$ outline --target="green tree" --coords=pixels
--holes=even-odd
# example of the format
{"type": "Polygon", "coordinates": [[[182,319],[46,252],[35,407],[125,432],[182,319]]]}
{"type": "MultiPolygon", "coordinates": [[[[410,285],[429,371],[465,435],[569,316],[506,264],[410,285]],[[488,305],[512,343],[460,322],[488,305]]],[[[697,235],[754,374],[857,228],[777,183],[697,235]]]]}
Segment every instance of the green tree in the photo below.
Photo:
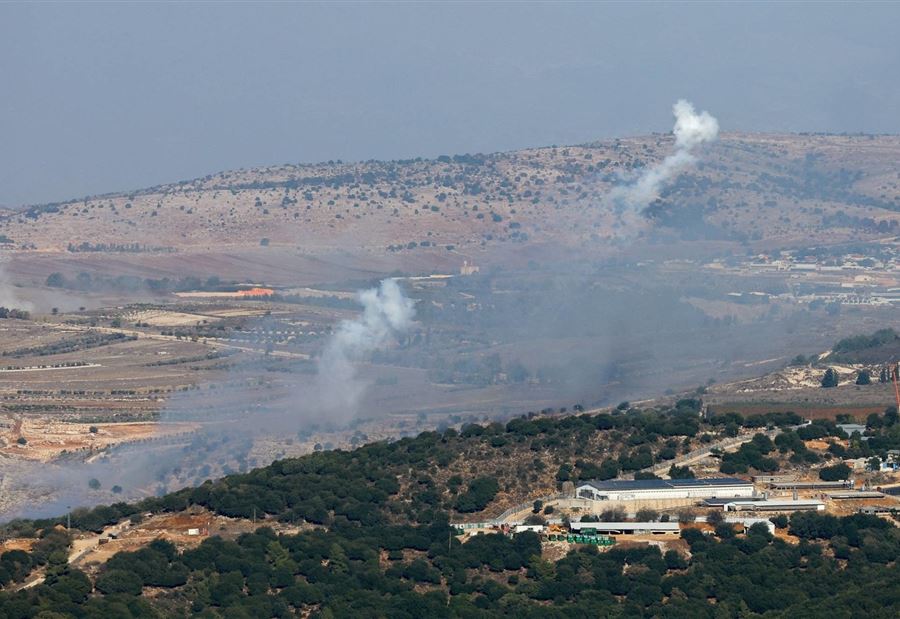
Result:
{"type": "Polygon", "coordinates": [[[886,408],[884,415],[884,425],[887,427],[892,427],[900,423],[900,415],[896,406],[891,406],[886,408]]]}
{"type": "Polygon", "coordinates": [[[625,510],[621,508],[612,508],[603,511],[600,515],[600,520],[603,522],[620,522],[625,520],[626,516],[625,510]]]}
{"type": "Polygon", "coordinates": [[[656,510],[649,508],[641,508],[636,513],[636,520],[640,522],[651,522],[655,521],[659,518],[659,514],[656,510]]]}
{"type": "Polygon", "coordinates": [[[341,574],[346,573],[349,569],[349,560],[343,548],[338,543],[332,543],[328,551],[329,561],[329,569],[334,573],[341,574]]]}
{"type": "Polygon", "coordinates": [[[109,594],[122,593],[136,596],[141,594],[143,583],[140,577],[133,572],[119,569],[112,569],[104,572],[98,577],[95,585],[98,591],[105,594],[109,594]]]}
{"type": "Polygon", "coordinates": [[[848,479],[852,469],[847,465],[843,463],[839,463],[834,465],[822,468],[819,472],[819,478],[824,481],[842,481],[848,479]]]}
{"type": "Polygon", "coordinates": [[[671,479],[692,479],[696,477],[693,472],[688,466],[680,467],[676,466],[673,464],[670,468],[668,474],[671,479]]]}
{"type": "Polygon", "coordinates": [[[867,385],[871,384],[871,377],[869,371],[864,369],[859,372],[855,384],[858,385],[867,385]]]}
{"type": "Polygon", "coordinates": [[[829,367],[824,374],[821,380],[821,386],[824,388],[830,388],[838,386],[838,376],[835,370],[829,367]]]}
{"type": "Polygon", "coordinates": [[[499,490],[499,484],[495,478],[491,477],[481,477],[470,481],[467,491],[459,496],[455,504],[455,509],[460,512],[467,513],[481,511],[491,502],[499,490]]]}

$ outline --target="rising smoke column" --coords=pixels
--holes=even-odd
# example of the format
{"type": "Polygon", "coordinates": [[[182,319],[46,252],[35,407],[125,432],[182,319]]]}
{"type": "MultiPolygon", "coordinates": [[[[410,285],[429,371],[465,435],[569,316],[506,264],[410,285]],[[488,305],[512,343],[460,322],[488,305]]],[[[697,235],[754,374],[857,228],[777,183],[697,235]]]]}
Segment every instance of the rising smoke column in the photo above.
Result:
{"type": "Polygon", "coordinates": [[[31,303],[20,298],[15,290],[15,286],[5,270],[4,263],[0,260],[0,306],[12,309],[17,309],[30,311],[34,308],[31,303]]]}
{"type": "MultiPolygon", "coordinates": [[[[72,461],[48,464],[20,463],[16,472],[16,489],[32,487],[34,495],[41,498],[33,503],[19,505],[5,511],[0,500],[0,521],[14,517],[48,517],[64,513],[71,507],[110,502],[110,494],[91,492],[87,481],[95,477],[102,482],[104,490],[117,483],[125,489],[124,498],[139,498],[138,489],[164,482],[173,467],[191,466],[197,450],[207,443],[215,443],[229,436],[220,448],[232,452],[241,441],[256,434],[296,433],[299,412],[301,421],[315,421],[329,425],[340,425],[351,420],[359,410],[368,383],[357,375],[356,364],[365,361],[373,352],[387,344],[390,338],[409,329],[415,313],[414,301],[406,296],[394,279],[384,279],[379,286],[357,293],[364,310],[358,318],[341,322],[327,343],[319,360],[315,384],[303,387],[297,394],[301,410],[253,411],[240,420],[222,418],[221,423],[209,422],[196,432],[191,446],[121,446],[121,453],[112,449],[109,457],[90,462],[72,461]]],[[[183,394],[184,400],[169,403],[161,415],[162,422],[190,420],[201,392],[183,394]]],[[[0,468],[0,481],[5,473],[11,473],[0,468]]]]}
{"type": "Polygon", "coordinates": [[[402,333],[408,329],[415,314],[414,301],[408,298],[394,279],[384,279],[378,287],[358,292],[358,298],[363,307],[363,314],[356,319],[342,321],[325,347],[318,361],[315,404],[326,421],[345,421],[357,413],[361,399],[368,384],[357,376],[356,363],[364,360],[373,352],[384,345],[392,335],[402,333]]]}
{"type": "Polygon", "coordinates": [[[635,213],[648,205],[657,197],[662,186],[682,169],[694,163],[697,159],[691,152],[701,144],[713,141],[717,138],[719,128],[717,119],[704,110],[698,114],[690,102],[682,99],[673,104],[673,114],[676,120],[673,130],[675,137],[675,152],[666,157],[663,161],[644,170],[634,183],[614,188],[610,195],[614,205],[627,212],[635,213]]]}

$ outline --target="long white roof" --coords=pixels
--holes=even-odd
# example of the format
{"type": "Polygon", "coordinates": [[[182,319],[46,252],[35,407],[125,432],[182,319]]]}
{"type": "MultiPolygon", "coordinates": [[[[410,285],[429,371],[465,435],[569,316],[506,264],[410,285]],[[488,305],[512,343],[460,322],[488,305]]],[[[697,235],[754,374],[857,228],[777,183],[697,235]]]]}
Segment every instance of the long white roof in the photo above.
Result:
{"type": "Polygon", "coordinates": [[[589,529],[604,530],[617,530],[621,531],[632,530],[659,530],[678,531],[680,528],[678,522],[571,522],[569,526],[573,530],[589,529]]]}
{"type": "Polygon", "coordinates": [[[660,479],[638,480],[594,480],[581,482],[578,487],[590,486],[598,490],[613,491],[681,489],[696,488],[733,487],[733,486],[752,487],[752,482],[738,478],[722,477],[715,478],[687,479],[660,479]]]}

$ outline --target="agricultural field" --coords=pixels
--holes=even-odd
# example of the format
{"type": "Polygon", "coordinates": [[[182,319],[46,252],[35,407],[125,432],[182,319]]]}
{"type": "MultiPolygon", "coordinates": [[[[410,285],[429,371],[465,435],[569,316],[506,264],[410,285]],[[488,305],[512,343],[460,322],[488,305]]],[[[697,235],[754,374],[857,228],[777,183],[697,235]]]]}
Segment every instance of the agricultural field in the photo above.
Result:
{"type": "MultiPolygon", "coordinates": [[[[895,324],[891,290],[897,288],[897,182],[885,160],[900,150],[896,137],[728,135],[703,153],[702,164],[682,174],[638,220],[624,218],[603,201],[615,183],[670,152],[672,137],[655,135],[572,146],[410,161],[292,165],[227,172],[186,182],[5,212],[0,217],[2,273],[9,304],[29,312],[0,317],[0,446],[5,504],[21,504],[11,488],[36,484],[27,474],[27,462],[41,462],[58,477],[74,470],[77,502],[91,503],[151,495],[310,452],[405,436],[427,429],[541,411],[612,407],[620,402],[703,393],[712,410],[805,409],[813,416],[839,410],[855,418],[877,411],[889,394],[883,386],[817,388],[821,368],[789,366],[795,355],[820,356],[837,339],[895,324]],[[343,323],[362,316],[357,294],[389,276],[415,304],[411,327],[355,361],[349,387],[323,393],[322,353],[343,323]],[[343,390],[363,395],[337,411],[343,390]]],[[[839,362],[847,377],[872,357],[839,362]]]]}

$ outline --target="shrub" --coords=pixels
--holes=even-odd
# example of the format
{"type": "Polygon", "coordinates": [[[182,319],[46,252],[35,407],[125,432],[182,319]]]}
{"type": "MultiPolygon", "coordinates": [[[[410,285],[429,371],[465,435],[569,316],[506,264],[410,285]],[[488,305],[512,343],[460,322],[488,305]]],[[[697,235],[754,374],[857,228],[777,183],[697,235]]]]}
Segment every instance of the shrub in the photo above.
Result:
{"type": "Polygon", "coordinates": [[[132,572],[118,569],[113,569],[106,571],[97,578],[96,585],[97,590],[105,594],[123,593],[136,596],[141,594],[143,586],[141,578],[136,574],[132,572]]]}
{"type": "Polygon", "coordinates": [[[481,477],[471,481],[466,492],[460,495],[456,501],[455,508],[458,512],[467,513],[481,511],[491,502],[499,490],[499,485],[496,479],[491,477],[481,477]]]}

